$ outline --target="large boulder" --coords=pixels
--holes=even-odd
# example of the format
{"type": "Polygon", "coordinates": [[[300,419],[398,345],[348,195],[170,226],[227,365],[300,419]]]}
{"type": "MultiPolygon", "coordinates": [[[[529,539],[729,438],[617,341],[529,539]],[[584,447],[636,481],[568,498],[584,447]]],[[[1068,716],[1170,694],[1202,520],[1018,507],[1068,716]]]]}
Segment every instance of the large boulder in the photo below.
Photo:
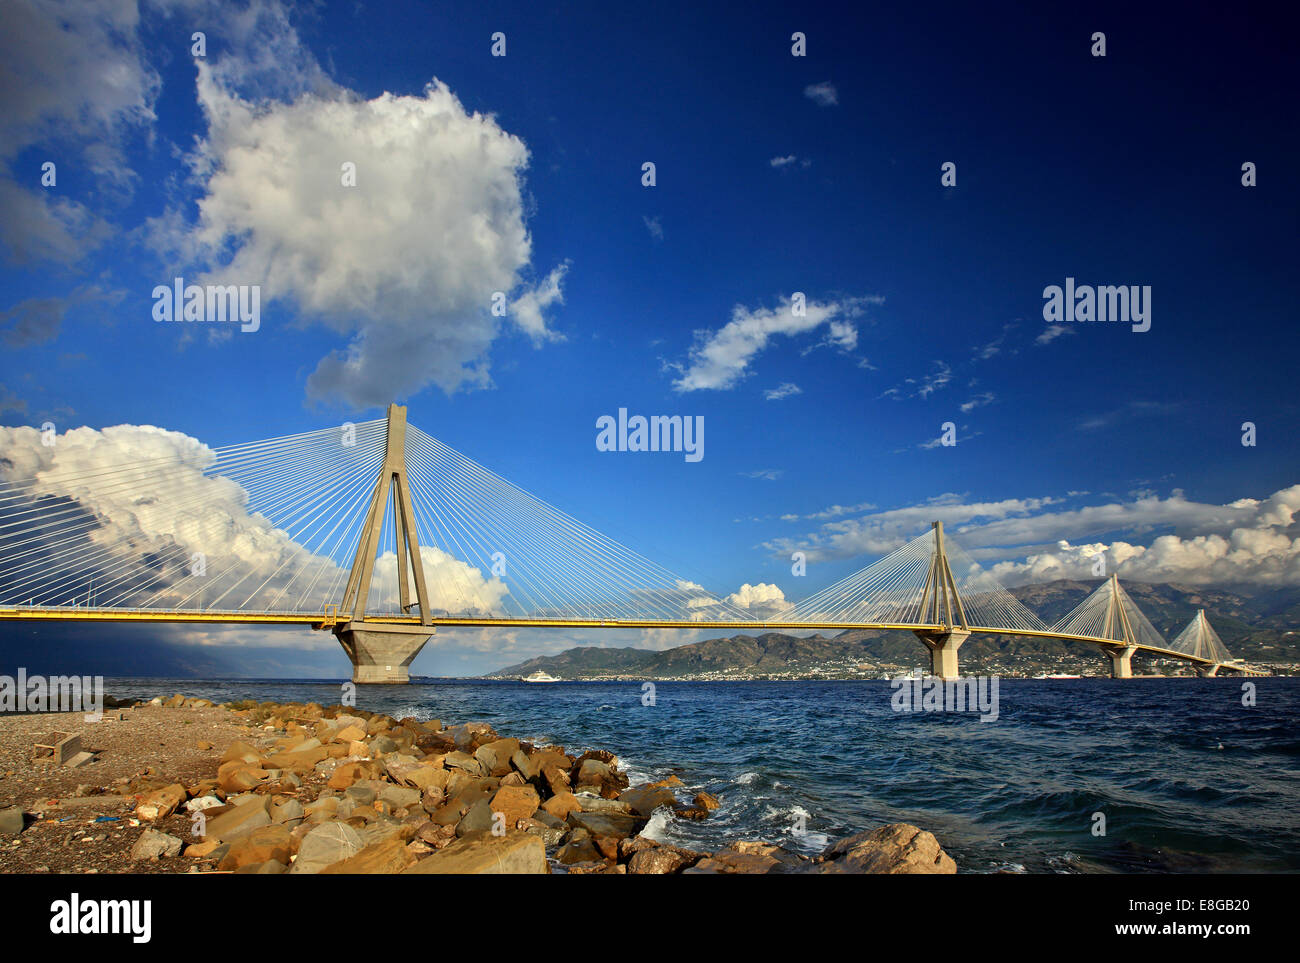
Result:
{"type": "Polygon", "coordinates": [[[289,871],[294,874],[311,874],[318,873],[327,867],[357,854],[365,847],[361,836],[354,827],[342,822],[329,822],[316,827],[303,837],[299,846],[298,857],[289,871]]]}
{"type": "Polygon", "coordinates": [[[943,851],[934,834],[907,823],[896,823],[843,838],[831,844],[824,852],[817,871],[836,873],[891,874],[952,874],[956,872],[955,861],[943,851]]]}
{"type": "Polygon", "coordinates": [[[231,744],[220,757],[219,763],[225,763],[233,761],[242,761],[260,767],[262,755],[258,750],[244,742],[237,741],[231,744]]]}
{"type": "Polygon", "coordinates": [[[678,873],[696,864],[703,858],[703,854],[667,845],[657,845],[634,853],[627,863],[627,872],[636,875],[661,875],[678,873]]]}
{"type": "Polygon", "coordinates": [[[188,793],[182,784],[173,784],[166,787],[146,793],[140,800],[135,809],[135,816],[141,820],[154,821],[170,816],[186,800],[188,793]]]}
{"type": "Polygon", "coordinates": [[[132,858],[136,860],[142,860],[176,856],[181,852],[182,842],[179,838],[151,829],[146,829],[134,845],[131,852],[132,858]]]}
{"type": "Polygon", "coordinates": [[[260,768],[260,763],[251,764],[241,759],[235,759],[221,764],[218,770],[218,784],[223,793],[232,794],[250,791],[268,779],[271,774],[260,768]]]}
{"type": "Polygon", "coordinates": [[[672,807],[677,804],[677,800],[672,790],[665,787],[655,787],[647,785],[643,785],[626,790],[619,795],[618,800],[627,804],[639,815],[648,819],[657,808],[664,807],[672,807]]]}
{"type": "Polygon", "coordinates": [[[540,799],[535,789],[530,786],[504,786],[497,791],[490,804],[493,813],[503,813],[506,828],[514,828],[519,820],[530,818],[537,810],[540,804],[540,799]]]}
{"type": "Polygon", "coordinates": [[[568,791],[563,791],[557,793],[542,804],[542,809],[551,816],[564,821],[572,811],[582,811],[582,806],[576,797],[568,791]]]}
{"type": "Polygon", "coordinates": [[[540,838],[529,833],[507,833],[506,836],[475,836],[456,841],[445,848],[429,855],[405,871],[410,875],[472,875],[512,873],[550,873],[550,868],[546,863],[546,848],[540,838]]]}
{"type": "Polygon", "coordinates": [[[293,846],[289,828],[280,823],[257,828],[232,844],[217,868],[223,871],[233,871],[249,865],[260,864],[272,859],[286,865],[289,863],[293,846]]]}
{"type": "Polygon", "coordinates": [[[572,826],[584,829],[593,836],[611,837],[618,839],[636,834],[647,820],[634,815],[615,813],[573,811],[568,814],[567,821],[572,826]]]}
{"type": "Polygon", "coordinates": [[[706,856],[693,866],[682,871],[686,873],[727,874],[759,874],[805,872],[809,864],[807,858],[772,844],[753,841],[739,841],[710,856],[706,856]]]}
{"type": "Polygon", "coordinates": [[[449,738],[453,741],[456,748],[463,751],[472,749],[476,740],[480,743],[491,741],[496,735],[492,727],[486,723],[476,722],[471,722],[454,727],[447,731],[449,738]]]}
{"type": "Polygon", "coordinates": [[[458,750],[447,754],[444,760],[444,765],[448,768],[460,769],[471,775],[476,777],[490,774],[476,757],[462,751],[458,750]]]}
{"type": "Polygon", "coordinates": [[[500,837],[488,835],[463,838],[431,854],[405,870],[405,874],[545,874],[549,872],[543,840],[536,835],[514,832],[500,837]]]}
{"type": "Polygon", "coordinates": [[[331,865],[321,871],[321,875],[340,874],[393,874],[402,872],[412,861],[412,857],[408,854],[405,843],[396,835],[390,835],[387,839],[367,846],[354,855],[331,865]]]}
{"type": "Polygon", "coordinates": [[[520,748],[519,740],[514,738],[502,738],[481,745],[475,750],[474,757],[483,765],[486,775],[503,776],[511,771],[511,758],[520,748]]]}
{"type": "Polygon", "coordinates": [[[328,751],[325,747],[318,745],[280,752],[268,757],[267,764],[275,768],[287,770],[297,773],[304,774],[313,771],[317,763],[328,757],[328,751]]]}
{"type": "Polygon", "coordinates": [[[271,824],[269,809],[272,800],[267,796],[260,796],[229,808],[210,818],[206,818],[204,840],[214,839],[224,842],[231,842],[244,836],[256,829],[271,824]]]}

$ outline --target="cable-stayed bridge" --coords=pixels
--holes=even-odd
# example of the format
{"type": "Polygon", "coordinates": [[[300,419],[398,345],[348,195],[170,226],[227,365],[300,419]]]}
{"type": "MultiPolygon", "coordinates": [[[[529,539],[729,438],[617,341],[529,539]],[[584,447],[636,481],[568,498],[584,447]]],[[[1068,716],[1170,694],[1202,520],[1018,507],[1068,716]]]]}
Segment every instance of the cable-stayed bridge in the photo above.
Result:
{"type": "Polygon", "coordinates": [[[1202,612],[1171,642],[1162,637],[1113,575],[1053,626],[1045,624],[945,535],[941,523],[860,571],[764,619],[668,571],[503,479],[406,422],[406,408],[392,405],[386,419],[221,448],[209,448],[184,435],[146,427],[75,429],[57,437],[27,429],[29,442],[0,453],[0,620],[300,624],[334,632],[353,663],[356,682],[408,682],[408,666],[439,626],[734,629],[749,630],[891,629],[913,631],[931,652],[933,675],[957,678],[959,647],[973,633],[1043,637],[1092,644],[1110,656],[1114,677],[1129,677],[1134,653],[1184,660],[1206,676],[1224,670],[1260,674],[1233,660],[1202,612]]]}

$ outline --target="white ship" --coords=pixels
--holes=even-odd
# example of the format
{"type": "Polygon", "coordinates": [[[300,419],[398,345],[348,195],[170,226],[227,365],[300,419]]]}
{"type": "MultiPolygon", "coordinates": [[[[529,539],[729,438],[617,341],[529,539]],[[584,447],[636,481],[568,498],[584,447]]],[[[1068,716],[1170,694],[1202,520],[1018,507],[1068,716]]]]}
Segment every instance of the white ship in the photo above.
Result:
{"type": "Polygon", "coordinates": [[[561,679],[550,675],[544,671],[539,670],[527,676],[521,677],[520,681],[531,683],[546,683],[563,681],[561,679]]]}
{"type": "Polygon", "coordinates": [[[1076,674],[1055,673],[1051,674],[1040,674],[1033,677],[1036,679],[1053,679],[1057,680],[1066,679],[1079,679],[1082,677],[1076,674]]]}

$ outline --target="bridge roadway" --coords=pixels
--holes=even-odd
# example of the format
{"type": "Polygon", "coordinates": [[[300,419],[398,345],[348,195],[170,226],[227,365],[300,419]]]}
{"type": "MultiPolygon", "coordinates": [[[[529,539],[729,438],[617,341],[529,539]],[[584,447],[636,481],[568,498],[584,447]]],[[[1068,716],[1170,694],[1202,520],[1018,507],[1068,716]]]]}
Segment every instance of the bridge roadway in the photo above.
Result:
{"type": "MultiPolygon", "coordinates": [[[[613,619],[555,619],[492,617],[434,617],[422,624],[427,627],[512,627],[612,629],[728,629],[778,631],[837,630],[855,629],[911,631],[924,639],[926,635],[945,636],[954,632],[952,627],[939,624],[852,622],[712,621],[613,619]]],[[[8,607],[0,607],[0,620],[49,622],[57,621],[259,624],[283,624],[306,625],[316,629],[332,629],[342,622],[336,612],[251,613],[238,611],[202,610],[195,611],[82,607],[8,607]]],[[[1135,652],[1181,660],[1212,672],[1225,668],[1253,675],[1258,673],[1248,669],[1168,649],[1098,637],[1026,629],[970,626],[968,632],[1054,639],[1097,645],[1115,658],[1115,650],[1125,650],[1124,663],[1135,652]]],[[[366,615],[365,624],[422,625],[418,616],[366,615]]]]}

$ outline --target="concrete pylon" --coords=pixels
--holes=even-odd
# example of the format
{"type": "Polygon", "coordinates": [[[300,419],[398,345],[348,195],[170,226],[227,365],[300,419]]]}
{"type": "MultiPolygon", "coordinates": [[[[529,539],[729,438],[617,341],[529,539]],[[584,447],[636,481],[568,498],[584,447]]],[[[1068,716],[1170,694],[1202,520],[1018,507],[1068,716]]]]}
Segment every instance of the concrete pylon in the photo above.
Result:
{"type": "Polygon", "coordinates": [[[956,679],[960,677],[958,665],[958,649],[971,633],[964,630],[952,630],[944,632],[930,632],[916,631],[915,633],[931,652],[931,674],[942,679],[956,679]]]}
{"type": "Polygon", "coordinates": [[[1132,678],[1131,657],[1137,649],[1137,645],[1125,644],[1124,645],[1108,646],[1103,648],[1110,657],[1112,665],[1112,678],[1132,678]]]}
{"type": "Polygon", "coordinates": [[[1118,639],[1123,644],[1102,647],[1110,657],[1112,665],[1112,678],[1132,678],[1131,657],[1136,650],[1135,635],[1121,600],[1117,573],[1112,573],[1110,577],[1111,591],[1108,601],[1104,632],[1106,637],[1118,639]]]}
{"type": "Polygon", "coordinates": [[[958,650],[971,633],[962,602],[953,578],[944,546],[943,522],[937,521],[932,524],[935,534],[935,547],[922,598],[921,617],[928,623],[943,626],[940,630],[915,630],[914,634],[925,644],[931,653],[932,675],[945,679],[959,679],[958,650]]]}
{"type": "Polygon", "coordinates": [[[428,597],[404,458],[406,407],[390,404],[387,416],[386,456],[371,498],[340,612],[348,619],[332,628],[353,664],[353,683],[409,684],[409,665],[435,631],[431,624],[428,597]],[[391,493],[392,497],[400,608],[409,613],[414,604],[419,605],[420,624],[375,622],[366,619],[366,610],[383,519],[391,493]],[[408,556],[416,599],[411,601],[407,567],[408,556]]]}
{"type": "Polygon", "coordinates": [[[1200,677],[1205,678],[1216,677],[1219,671],[1223,666],[1217,663],[1209,666],[1198,666],[1196,670],[1200,677]]]}

